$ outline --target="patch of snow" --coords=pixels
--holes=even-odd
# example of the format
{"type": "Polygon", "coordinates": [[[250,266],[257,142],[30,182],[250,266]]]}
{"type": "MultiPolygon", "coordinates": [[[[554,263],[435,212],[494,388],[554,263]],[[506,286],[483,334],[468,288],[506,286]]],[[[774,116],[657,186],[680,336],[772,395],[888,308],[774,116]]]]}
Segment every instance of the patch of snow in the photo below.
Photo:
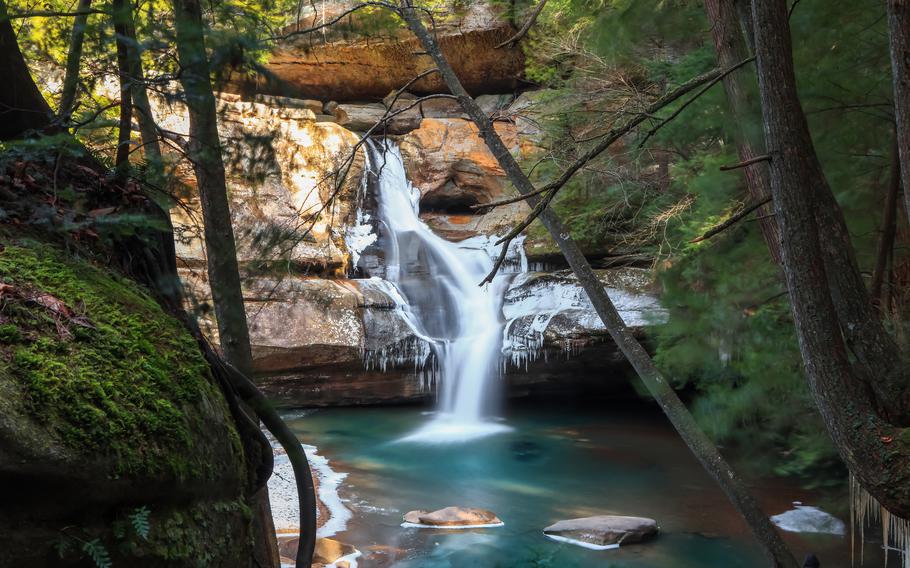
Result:
{"type": "MultiPolygon", "coordinates": [[[[345,506],[338,493],[341,482],[347,477],[347,473],[336,472],[330,467],[328,459],[318,454],[318,449],[314,446],[301,443],[314,475],[318,477],[319,482],[318,497],[329,511],[329,518],[318,522],[325,522],[317,531],[317,538],[330,537],[346,529],[347,523],[352,516],[351,511],[345,506]]],[[[299,529],[299,505],[294,475],[290,460],[273,437],[268,436],[275,450],[273,474],[268,482],[269,494],[273,518],[276,530],[299,529]]]]}

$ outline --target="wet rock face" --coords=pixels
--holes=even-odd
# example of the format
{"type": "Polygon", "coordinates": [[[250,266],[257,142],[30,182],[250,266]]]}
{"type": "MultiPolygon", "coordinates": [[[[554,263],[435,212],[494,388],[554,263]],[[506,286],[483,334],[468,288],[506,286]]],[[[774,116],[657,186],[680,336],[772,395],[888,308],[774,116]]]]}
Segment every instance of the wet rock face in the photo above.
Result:
{"type": "Polygon", "coordinates": [[[560,521],[543,529],[545,534],[569,539],[597,546],[623,545],[645,541],[658,535],[659,529],[656,521],[648,518],[607,515],[601,515],[560,521]]]}
{"type": "MultiPolygon", "coordinates": [[[[422,50],[413,35],[399,23],[373,10],[371,20],[357,14],[322,34],[293,36],[295,25],[285,29],[286,38],[278,43],[266,67],[269,77],[261,77],[254,83],[238,83],[232,87],[241,92],[257,92],[327,100],[349,101],[380,100],[391,91],[400,89],[422,72],[434,66],[431,59],[422,50]]],[[[447,8],[445,17],[439,18],[436,31],[441,47],[469,92],[476,95],[492,92],[511,92],[518,86],[524,70],[524,58],[520,48],[494,48],[515,33],[515,28],[486,2],[469,2],[447,8]]],[[[318,14],[308,8],[301,14],[300,27],[305,28],[321,21],[328,21],[353,6],[353,2],[337,1],[317,4],[318,14]]],[[[436,73],[418,81],[411,88],[419,94],[449,92],[436,73]]]]}

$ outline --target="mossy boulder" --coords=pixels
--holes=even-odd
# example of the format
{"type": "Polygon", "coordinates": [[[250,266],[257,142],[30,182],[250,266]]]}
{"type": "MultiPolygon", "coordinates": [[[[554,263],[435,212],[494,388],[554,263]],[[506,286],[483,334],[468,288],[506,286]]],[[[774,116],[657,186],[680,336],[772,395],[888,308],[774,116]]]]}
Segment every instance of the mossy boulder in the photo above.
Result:
{"type": "Polygon", "coordinates": [[[249,556],[249,513],[242,501],[247,482],[242,444],[227,406],[192,335],[135,282],[41,242],[0,237],[0,521],[0,565],[60,565],[57,544],[77,562],[88,553],[78,543],[96,538],[114,558],[129,557],[126,565],[231,566],[249,556]],[[116,530],[136,510],[148,510],[149,534],[129,540],[130,531],[116,530]],[[227,544],[214,554],[209,546],[221,537],[227,544]],[[75,556],[66,551],[68,542],[77,544],[75,556]]]}

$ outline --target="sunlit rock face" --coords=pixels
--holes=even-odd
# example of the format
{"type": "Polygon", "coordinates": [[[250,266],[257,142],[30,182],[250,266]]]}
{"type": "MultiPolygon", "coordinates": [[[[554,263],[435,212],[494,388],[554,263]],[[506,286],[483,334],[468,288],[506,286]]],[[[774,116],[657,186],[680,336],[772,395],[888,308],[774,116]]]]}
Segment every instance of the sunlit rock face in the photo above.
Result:
{"type": "MultiPolygon", "coordinates": [[[[310,273],[345,273],[351,260],[344,239],[345,228],[353,224],[362,184],[364,157],[362,152],[353,153],[359,137],[338,124],[318,121],[311,109],[296,107],[280,100],[271,105],[257,102],[242,102],[232,97],[219,99],[219,132],[222,139],[235,236],[240,263],[285,263],[310,273]]],[[[171,212],[177,238],[177,255],[185,264],[204,266],[205,254],[199,201],[194,192],[184,198],[184,206],[175,208],[171,212]]],[[[181,134],[189,131],[188,119],[184,108],[159,106],[155,111],[161,127],[181,134]]],[[[193,188],[192,172],[188,169],[185,180],[193,188]]]]}
{"type": "MultiPolygon", "coordinates": [[[[524,202],[509,204],[479,214],[473,207],[516,196],[516,191],[511,187],[503,170],[478,134],[478,129],[471,121],[460,118],[424,118],[419,128],[402,137],[400,141],[401,153],[410,182],[421,191],[421,218],[442,236],[451,240],[459,240],[479,234],[494,234],[505,232],[508,226],[522,219],[530,211],[524,202]]],[[[515,124],[507,122],[495,122],[494,127],[512,153],[518,157],[529,157],[536,149],[531,138],[522,135],[515,124]]]]}
{"type": "MultiPolygon", "coordinates": [[[[432,60],[423,51],[412,34],[378,7],[359,12],[335,26],[306,35],[294,35],[295,30],[308,28],[331,20],[352,7],[355,2],[333,1],[304,6],[298,22],[286,27],[266,67],[267,75],[250,82],[237,82],[232,87],[239,92],[259,92],[326,100],[349,101],[380,100],[391,91],[400,89],[422,72],[433,67],[432,60]]],[[[524,69],[524,58],[520,48],[494,48],[515,33],[515,28],[489,4],[484,2],[469,2],[443,7],[437,19],[437,37],[445,54],[466,87],[473,94],[513,91],[519,85],[524,69]]],[[[411,90],[419,94],[449,92],[437,73],[412,84],[411,90]]]]}

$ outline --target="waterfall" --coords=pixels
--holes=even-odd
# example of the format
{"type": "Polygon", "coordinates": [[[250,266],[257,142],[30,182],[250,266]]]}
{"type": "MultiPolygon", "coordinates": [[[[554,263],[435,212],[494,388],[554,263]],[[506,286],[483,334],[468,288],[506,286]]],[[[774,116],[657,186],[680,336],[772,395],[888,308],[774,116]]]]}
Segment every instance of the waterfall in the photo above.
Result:
{"type": "MultiPolygon", "coordinates": [[[[496,401],[496,383],[500,377],[500,356],[502,344],[502,303],[505,290],[511,277],[508,273],[499,274],[490,285],[478,286],[493,266],[494,239],[480,235],[454,244],[438,236],[419,218],[419,191],[408,182],[398,147],[392,142],[369,143],[370,163],[378,180],[378,215],[383,236],[382,247],[385,257],[385,278],[397,287],[410,306],[420,336],[430,339],[438,370],[437,389],[439,396],[438,411],[430,423],[404,439],[410,441],[437,442],[462,441],[503,431],[509,428],[490,417],[496,401]]],[[[526,268],[518,241],[510,252],[508,268],[526,268]]]]}

